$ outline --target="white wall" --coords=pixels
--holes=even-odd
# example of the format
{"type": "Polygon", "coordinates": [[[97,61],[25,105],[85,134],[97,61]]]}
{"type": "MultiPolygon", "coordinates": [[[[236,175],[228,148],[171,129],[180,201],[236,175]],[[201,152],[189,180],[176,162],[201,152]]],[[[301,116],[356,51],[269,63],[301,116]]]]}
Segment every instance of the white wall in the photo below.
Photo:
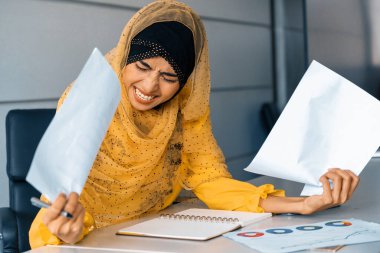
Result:
{"type": "MultiPolygon", "coordinates": [[[[6,166],[5,139],[5,115],[12,108],[54,108],[58,98],[68,83],[75,79],[93,48],[98,47],[104,54],[116,44],[121,31],[127,21],[138,8],[152,1],[112,0],[0,0],[0,159],[0,206],[8,206],[8,182],[5,170],[6,166]]],[[[212,93],[211,102],[214,133],[226,155],[231,172],[238,178],[248,177],[241,170],[251,160],[265,138],[265,134],[259,121],[259,109],[262,102],[272,101],[272,59],[269,0],[240,0],[236,1],[224,0],[189,0],[185,1],[196,10],[204,20],[209,40],[212,75],[212,93]]]]}

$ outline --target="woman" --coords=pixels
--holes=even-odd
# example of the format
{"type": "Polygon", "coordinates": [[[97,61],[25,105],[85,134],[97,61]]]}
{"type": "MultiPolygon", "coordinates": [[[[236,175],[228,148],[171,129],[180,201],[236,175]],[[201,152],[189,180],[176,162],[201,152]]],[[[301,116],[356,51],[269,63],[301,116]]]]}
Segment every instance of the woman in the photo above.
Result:
{"type": "MultiPolygon", "coordinates": [[[[204,28],[198,16],[186,5],[173,1],[156,1],[135,14],[124,29],[118,44],[106,57],[119,77],[122,90],[122,98],[95,161],[81,196],[73,193],[67,197],[63,195],[58,196],[49,209],[40,211],[34,221],[30,231],[30,241],[32,248],[47,244],[76,243],[93,229],[121,222],[149,212],[156,212],[165,208],[173,202],[182,188],[191,190],[211,208],[220,209],[260,212],[266,211],[276,213],[290,212],[308,214],[344,203],[350,198],[358,183],[358,177],[351,172],[338,169],[331,170],[320,178],[324,189],[323,195],[304,198],[285,198],[283,190],[276,190],[269,184],[258,187],[232,179],[227,170],[223,156],[212,134],[209,111],[210,79],[207,42],[204,28]],[[63,209],[72,214],[74,218],[70,219],[58,215],[63,209]],[[330,190],[329,179],[333,181],[334,189],[330,190]]],[[[59,101],[59,107],[69,91],[69,87],[59,101]]]]}

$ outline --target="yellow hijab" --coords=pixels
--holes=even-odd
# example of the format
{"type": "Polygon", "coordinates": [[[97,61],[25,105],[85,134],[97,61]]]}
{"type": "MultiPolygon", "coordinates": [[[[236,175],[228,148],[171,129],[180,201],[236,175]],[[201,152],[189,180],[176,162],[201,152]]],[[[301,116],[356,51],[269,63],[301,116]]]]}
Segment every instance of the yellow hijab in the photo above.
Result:
{"type": "MultiPolygon", "coordinates": [[[[124,28],[117,46],[106,55],[107,59],[119,77],[122,90],[122,98],[99,151],[81,196],[81,202],[89,213],[94,217],[97,228],[124,221],[149,211],[161,210],[171,203],[180,190],[180,185],[185,185],[189,188],[194,188],[200,183],[216,176],[215,171],[203,171],[201,177],[194,176],[196,180],[187,180],[195,172],[187,170],[188,165],[184,160],[184,154],[194,152],[201,148],[199,143],[192,143],[191,131],[197,131],[200,125],[208,123],[193,124],[194,122],[209,121],[210,72],[207,41],[204,27],[199,17],[187,6],[179,2],[168,0],[163,0],[151,3],[136,13],[124,28]],[[184,87],[178,95],[162,106],[159,110],[141,111],[134,110],[128,100],[126,89],[121,81],[122,70],[125,65],[132,38],[145,28],[154,23],[165,21],[177,21],[188,27],[193,33],[196,57],[196,64],[193,72],[184,87]],[[188,138],[184,145],[183,138],[188,138]]],[[[215,158],[222,162],[222,176],[229,176],[224,164],[224,159],[211,133],[201,138],[212,145],[212,149],[216,150],[215,158]]],[[[59,101],[59,106],[67,95],[68,89],[59,101]]],[[[208,149],[200,152],[208,153],[208,149]]]]}

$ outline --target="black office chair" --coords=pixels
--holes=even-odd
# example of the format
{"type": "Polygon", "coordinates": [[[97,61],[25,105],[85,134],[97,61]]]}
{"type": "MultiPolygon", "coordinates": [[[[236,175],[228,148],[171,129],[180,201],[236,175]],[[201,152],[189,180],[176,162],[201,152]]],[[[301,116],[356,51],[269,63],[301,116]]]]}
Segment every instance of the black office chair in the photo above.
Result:
{"type": "Polygon", "coordinates": [[[261,108],[260,113],[261,119],[263,123],[265,129],[267,133],[268,135],[275,124],[280,115],[280,113],[275,104],[273,103],[264,103],[261,108]]]}
{"type": "Polygon", "coordinates": [[[53,117],[55,113],[55,109],[34,109],[30,110],[12,110],[7,114],[6,121],[6,140],[7,162],[7,173],[9,180],[9,207],[0,207],[0,253],[10,253],[26,251],[30,249],[28,235],[29,228],[38,210],[30,204],[30,199],[33,195],[39,197],[40,193],[28,183],[25,180],[28,171],[36,148],[42,136],[53,117]]]}

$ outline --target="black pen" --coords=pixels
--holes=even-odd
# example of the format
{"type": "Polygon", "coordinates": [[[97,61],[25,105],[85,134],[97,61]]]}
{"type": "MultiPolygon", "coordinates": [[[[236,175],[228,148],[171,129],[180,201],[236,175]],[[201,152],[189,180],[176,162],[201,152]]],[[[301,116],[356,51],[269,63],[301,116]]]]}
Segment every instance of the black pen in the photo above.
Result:
{"type": "MultiPolygon", "coordinates": [[[[48,208],[52,205],[50,204],[45,202],[35,197],[33,197],[29,200],[31,200],[31,204],[39,208],[48,208]]],[[[60,215],[65,217],[69,219],[73,218],[72,214],[69,213],[65,211],[61,211],[60,215]]]]}

